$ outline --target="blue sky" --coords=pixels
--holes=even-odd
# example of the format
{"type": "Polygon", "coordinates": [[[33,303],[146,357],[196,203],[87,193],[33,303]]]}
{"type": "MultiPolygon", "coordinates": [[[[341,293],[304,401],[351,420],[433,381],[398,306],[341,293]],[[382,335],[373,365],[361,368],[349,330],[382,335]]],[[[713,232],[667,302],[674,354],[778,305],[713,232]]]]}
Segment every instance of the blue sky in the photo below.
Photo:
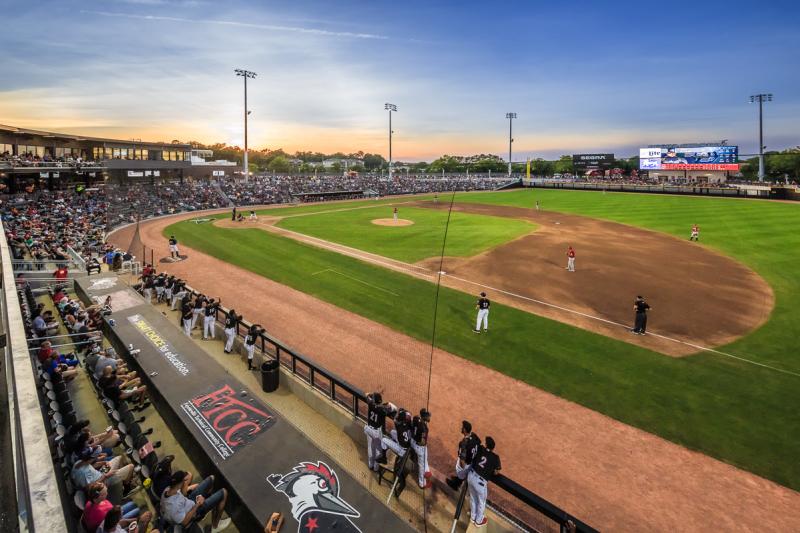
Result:
{"type": "Polygon", "coordinates": [[[214,2],[199,0],[71,0],[30,2],[0,1],[4,21],[0,39],[0,123],[124,138],[242,143],[242,81],[232,73],[237,66],[260,74],[249,86],[250,147],[386,152],[387,122],[384,101],[398,104],[393,150],[396,160],[432,159],[442,154],[507,153],[507,111],[514,111],[515,160],[580,152],[606,151],[629,157],[646,144],[727,139],[744,153],[757,152],[757,108],[747,103],[749,94],[772,91],[776,99],[765,108],[765,144],[776,149],[800,145],[800,4],[787,1],[754,3],[712,2],[437,2],[214,2]]]}

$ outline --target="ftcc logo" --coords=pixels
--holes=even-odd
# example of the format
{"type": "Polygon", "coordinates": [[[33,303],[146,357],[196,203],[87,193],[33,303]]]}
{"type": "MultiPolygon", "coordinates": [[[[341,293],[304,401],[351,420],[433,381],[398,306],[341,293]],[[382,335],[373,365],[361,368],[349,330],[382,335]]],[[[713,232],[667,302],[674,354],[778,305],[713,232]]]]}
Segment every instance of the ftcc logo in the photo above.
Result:
{"type": "Polygon", "coordinates": [[[284,475],[276,474],[270,475],[267,479],[274,489],[285,494],[292,506],[292,514],[298,523],[298,533],[321,533],[330,531],[341,532],[362,532],[349,518],[359,518],[360,513],[339,496],[340,486],[336,473],[324,462],[303,462],[294,467],[292,471],[284,475]]]}

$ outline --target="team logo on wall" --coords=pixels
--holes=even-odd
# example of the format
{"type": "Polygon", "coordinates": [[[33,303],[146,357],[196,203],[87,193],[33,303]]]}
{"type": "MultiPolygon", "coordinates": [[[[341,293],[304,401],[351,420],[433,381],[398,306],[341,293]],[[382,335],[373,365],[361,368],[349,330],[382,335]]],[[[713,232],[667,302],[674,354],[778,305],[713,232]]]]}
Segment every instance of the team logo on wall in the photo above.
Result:
{"type": "Polygon", "coordinates": [[[181,404],[181,408],[198,428],[203,435],[222,458],[226,459],[253,441],[257,436],[274,422],[274,417],[258,406],[238,398],[234,390],[227,384],[210,393],[202,395],[181,404]]]}
{"type": "Polygon", "coordinates": [[[298,533],[349,532],[362,532],[350,519],[359,517],[360,513],[339,496],[340,486],[336,473],[324,462],[303,462],[294,467],[292,471],[284,475],[276,474],[271,475],[266,479],[275,490],[284,494],[292,505],[292,514],[298,523],[298,533]]]}

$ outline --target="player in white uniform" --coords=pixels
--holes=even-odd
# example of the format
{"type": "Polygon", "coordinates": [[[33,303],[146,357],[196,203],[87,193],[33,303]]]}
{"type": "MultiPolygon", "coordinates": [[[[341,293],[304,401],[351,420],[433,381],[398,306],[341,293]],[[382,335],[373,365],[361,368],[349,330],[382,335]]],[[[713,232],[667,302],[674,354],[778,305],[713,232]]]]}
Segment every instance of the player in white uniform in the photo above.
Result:
{"type": "Polygon", "coordinates": [[[257,220],[258,218],[255,211],[253,210],[250,211],[249,220],[257,220]]]}
{"type": "Polygon", "coordinates": [[[174,259],[180,259],[178,245],[176,238],[174,236],[170,236],[169,241],[169,245],[170,257],[174,259]]]}
{"type": "Polygon", "coordinates": [[[377,472],[379,469],[378,464],[384,454],[381,443],[383,437],[386,417],[387,413],[387,406],[383,404],[382,395],[377,391],[367,395],[368,403],[367,423],[364,428],[367,442],[368,466],[370,469],[377,472]]]}
{"type": "Polygon", "coordinates": [[[476,333],[481,333],[481,323],[483,323],[484,332],[488,332],[488,317],[490,305],[490,301],[486,296],[486,292],[481,292],[480,297],[477,302],[476,307],[478,310],[476,324],[474,331],[476,333]]]}
{"type": "Polygon", "coordinates": [[[693,224],[691,231],[690,240],[691,241],[695,241],[695,242],[699,241],[699,227],[697,224],[693,224]]]}
{"type": "Polygon", "coordinates": [[[501,469],[500,457],[494,453],[495,443],[492,437],[486,436],[485,445],[480,446],[473,460],[471,469],[467,475],[470,500],[470,517],[472,522],[479,527],[486,525],[485,509],[488,491],[488,483],[501,469]]]}

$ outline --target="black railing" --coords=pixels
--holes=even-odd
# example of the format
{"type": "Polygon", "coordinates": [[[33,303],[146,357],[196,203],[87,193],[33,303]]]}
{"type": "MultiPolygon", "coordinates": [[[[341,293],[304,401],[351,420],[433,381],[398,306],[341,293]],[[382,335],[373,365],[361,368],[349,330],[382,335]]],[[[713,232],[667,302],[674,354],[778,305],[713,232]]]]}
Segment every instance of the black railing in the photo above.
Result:
{"type": "MultiPolygon", "coordinates": [[[[363,391],[321,366],[308,356],[302,355],[266,333],[260,333],[257,345],[263,354],[277,359],[284,368],[338,405],[344,408],[354,417],[366,421],[367,398],[363,391]]],[[[501,474],[491,480],[495,485],[515,500],[530,508],[556,523],[562,532],[569,531],[566,527],[570,520],[575,526],[575,531],[583,533],[596,533],[595,529],[510,479],[501,474]]],[[[236,336],[243,339],[252,324],[240,319],[237,328],[236,336]]],[[[514,512],[490,501],[493,507],[512,521],[519,521],[514,516],[514,512]]],[[[229,310],[221,306],[217,308],[215,318],[217,322],[223,324],[229,310]]],[[[187,285],[186,290],[193,296],[201,294],[187,285]]],[[[517,524],[525,527],[524,522],[517,524]]]]}

